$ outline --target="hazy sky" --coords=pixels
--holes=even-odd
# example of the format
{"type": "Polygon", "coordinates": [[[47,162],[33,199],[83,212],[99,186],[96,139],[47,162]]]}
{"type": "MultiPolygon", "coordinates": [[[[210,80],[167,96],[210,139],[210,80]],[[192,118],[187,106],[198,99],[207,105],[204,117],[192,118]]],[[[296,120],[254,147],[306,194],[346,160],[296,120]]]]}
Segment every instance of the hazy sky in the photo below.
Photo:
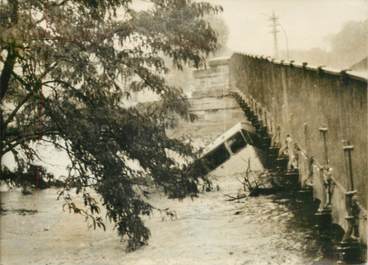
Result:
{"type": "MultiPolygon", "coordinates": [[[[287,33],[289,45],[289,49],[307,49],[315,47],[328,49],[328,43],[326,36],[337,32],[342,28],[343,24],[350,20],[362,20],[368,18],[368,0],[207,0],[208,2],[222,5],[224,8],[223,17],[230,30],[230,34],[228,46],[235,51],[249,52],[264,55],[272,55],[273,51],[273,41],[271,33],[270,22],[268,18],[274,11],[280,19],[279,21],[287,33]]],[[[279,49],[286,49],[285,34],[281,31],[279,34],[279,49]]]]}

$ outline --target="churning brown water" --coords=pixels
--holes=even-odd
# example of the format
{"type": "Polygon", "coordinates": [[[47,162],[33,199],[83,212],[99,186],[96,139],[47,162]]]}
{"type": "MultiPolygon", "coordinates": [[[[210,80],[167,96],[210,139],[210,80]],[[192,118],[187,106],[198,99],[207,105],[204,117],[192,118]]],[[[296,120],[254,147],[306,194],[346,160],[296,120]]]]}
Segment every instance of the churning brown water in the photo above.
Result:
{"type": "Polygon", "coordinates": [[[6,265],[20,264],[55,265],[67,264],[90,265],[114,264],[141,265],[165,264],[169,265],[208,264],[228,265],[243,264],[288,264],[292,265],[317,264],[334,264],[331,260],[321,258],[321,247],[311,226],[295,208],[290,208],[291,199],[279,199],[274,196],[249,197],[237,202],[226,201],[224,194],[236,195],[242,187],[235,176],[220,176],[215,181],[221,190],[199,194],[198,198],[192,200],[188,198],[181,201],[167,199],[157,194],[151,197],[152,203],[156,206],[162,208],[168,207],[176,212],[177,217],[171,220],[156,212],[145,221],[152,233],[149,244],[134,252],[128,253],[124,252],[124,244],[109,225],[106,232],[99,230],[89,230],[81,217],[61,211],[62,202],[56,200],[56,190],[44,190],[25,196],[18,192],[1,192],[2,207],[6,210],[0,217],[1,225],[1,239],[0,243],[1,257],[1,264],[6,265]]]}

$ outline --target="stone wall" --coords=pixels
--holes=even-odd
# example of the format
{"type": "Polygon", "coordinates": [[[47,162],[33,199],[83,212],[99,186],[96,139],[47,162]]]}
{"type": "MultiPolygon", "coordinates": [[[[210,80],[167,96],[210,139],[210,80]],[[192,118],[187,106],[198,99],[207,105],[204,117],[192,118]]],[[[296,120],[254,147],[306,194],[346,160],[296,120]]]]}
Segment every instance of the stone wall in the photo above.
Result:
{"type": "Polygon", "coordinates": [[[170,134],[176,137],[186,136],[190,136],[199,146],[204,147],[215,139],[220,135],[240,121],[245,121],[246,119],[241,109],[237,103],[229,93],[229,58],[216,58],[210,60],[206,68],[194,70],[190,82],[192,86],[188,100],[190,104],[190,113],[195,115],[198,119],[194,122],[188,122],[180,121],[179,125],[173,130],[170,134]]]}

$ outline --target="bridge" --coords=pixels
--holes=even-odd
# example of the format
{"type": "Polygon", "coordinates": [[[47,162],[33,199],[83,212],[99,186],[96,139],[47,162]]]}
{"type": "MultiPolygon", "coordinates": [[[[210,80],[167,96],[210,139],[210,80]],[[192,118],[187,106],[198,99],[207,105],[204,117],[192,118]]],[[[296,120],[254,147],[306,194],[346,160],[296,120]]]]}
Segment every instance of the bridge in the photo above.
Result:
{"type": "Polygon", "coordinates": [[[368,133],[367,114],[367,78],[350,71],[338,71],[321,66],[317,67],[311,66],[306,63],[298,64],[294,62],[277,61],[270,58],[236,53],[230,58],[221,58],[210,60],[208,68],[194,71],[197,87],[192,100],[192,112],[203,115],[216,112],[217,119],[215,124],[226,127],[245,117],[252,122],[263,141],[263,148],[267,154],[267,171],[276,178],[292,179],[293,187],[302,198],[309,198],[319,202],[319,208],[315,213],[317,226],[323,231],[327,231],[332,224],[337,225],[344,230],[344,235],[338,247],[341,259],[354,264],[362,245],[367,246],[367,176],[368,170],[367,137],[368,133]],[[226,117],[221,117],[221,109],[232,109],[231,114],[226,117]],[[235,99],[235,104],[228,97],[235,99]]]}

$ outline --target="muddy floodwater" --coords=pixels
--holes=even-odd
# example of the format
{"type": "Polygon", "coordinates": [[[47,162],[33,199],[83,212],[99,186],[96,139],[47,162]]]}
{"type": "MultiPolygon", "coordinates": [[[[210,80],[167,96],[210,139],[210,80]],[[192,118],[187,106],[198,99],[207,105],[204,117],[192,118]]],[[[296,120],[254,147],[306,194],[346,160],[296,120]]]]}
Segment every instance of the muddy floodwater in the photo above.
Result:
{"type": "Polygon", "coordinates": [[[90,230],[82,218],[62,211],[62,202],[56,200],[56,190],[44,190],[25,196],[15,191],[1,193],[2,208],[6,210],[0,215],[1,225],[1,238],[0,245],[2,265],[25,264],[50,265],[73,264],[100,265],[107,264],[144,265],[161,265],[216,264],[220,265],[255,264],[289,264],[293,265],[318,264],[334,264],[332,260],[321,258],[322,248],[311,225],[299,215],[297,207],[290,199],[277,197],[273,195],[246,198],[239,201],[227,201],[227,195],[236,195],[241,188],[241,184],[235,177],[223,176],[215,178],[214,183],[221,189],[202,193],[195,199],[186,198],[182,201],[170,200],[158,194],[151,197],[153,205],[163,208],[168,207],[176,212],[176,218],[171,219],[157,212],[145,221],[152,233],[149,244],[134,252],[126,253],[124,244],[109,225],[106,232],[99,230],[90,230]]]}

